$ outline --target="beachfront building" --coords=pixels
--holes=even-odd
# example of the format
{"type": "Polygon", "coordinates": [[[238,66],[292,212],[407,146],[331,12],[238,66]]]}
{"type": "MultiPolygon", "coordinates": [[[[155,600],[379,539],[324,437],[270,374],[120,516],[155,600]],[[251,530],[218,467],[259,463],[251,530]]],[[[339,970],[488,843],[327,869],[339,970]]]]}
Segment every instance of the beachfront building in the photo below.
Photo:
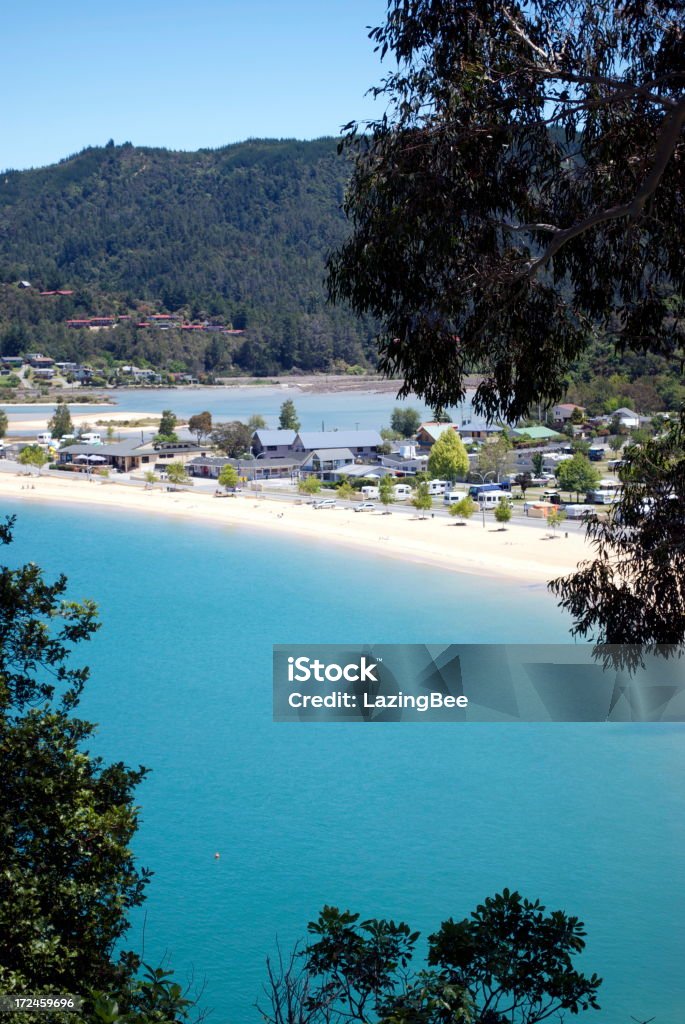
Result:
{"type": "Polygon", "coordinates": [[[334,480],[334,474],[348,467],[354,466],[355,456],[349,448],[328,448],[326,449],[318,449],[312,452],[308,453],[300,465],[299,470],[301,476],[308,476],[313,475],[323,480],[334,480]]]}
{"type": "Polygon", "coordinates": [[[76,469],[98,466],[112,469],[119,472],[132,472],[140,470],[164,471],[171,462],[182,462],[184,465],[197,456],[207,454],[208,449],[190,441],[166,442],[154,442],[150,439],[144,440],[130,438],[119,442],[101,444],[79,443],[70,445],[58,451],[58,464],[76,469]]]}
{"type": "Polygon", "coordinates": [[[277,430],[258,429],[252,436],[252,450],[255,457],[263,456],[273,459],[283,459],[292,457],[292,447],[297,436],[294,430],[277,429],[277,430]]]}
{"type": "Polygon", "coordinates": [[[544,426],[532,426],[528,427],[515,428],[510,431],[514,439],[526,440],[544,443],[549,442],[561,442],[566,440],[565,435],[544,426]]]}
{"type": "Polygon", "coordinates": [[[185,466],[191,476],[203,479],[217,479],[225,465],[231,465],[237,470],[239,478],[250,481],[260,481],[276,479],[286,479],[293,480],[298,476],[302,459],[298,458],[252,459],[238,459],[221,456],[204,454],[191,459],[185,466]]]}
{"type": "Polygon", "coordinates": [[[298,432],[291,446],[291,455],[299,452],[304,454],[327,450],[349,450],[353,457],[353,461],[363,459],[377,459],[379,451],[383,444],[380,434],[374,430],[337,430],[335,431],[304,431],[298,432]]]}

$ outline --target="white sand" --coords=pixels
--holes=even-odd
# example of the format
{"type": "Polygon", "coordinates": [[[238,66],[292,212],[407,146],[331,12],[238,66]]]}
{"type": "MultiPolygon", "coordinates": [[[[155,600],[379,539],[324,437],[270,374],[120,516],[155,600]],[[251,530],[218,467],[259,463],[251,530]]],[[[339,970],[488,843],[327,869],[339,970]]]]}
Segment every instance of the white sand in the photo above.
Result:
{"type": "MultiPolygon", "coordinates": [[[[161,413],[147,412],[129,412],[112,409],[94,409],[90,406],[90,411],[74,413],[70,402],[71,418],[75,428],[87,423],[104,434],[107,428],[97,428],[97,420],[117,422],[132,420],[136,421],[149,418],[154,420],[154,424],[144,429],[151,430],[158,424],[161,417],[161,413]]],[[[42,432],[48,430],[48,422],[53,414],[52,410],[41,418],[27,420],[17,418],[12,416],[12,407],[6,407],[9,423],[7,435],[12,436],[15,431],[29,431],[42,432]]],[[[121,428],[121,433],[127,430],[140,431],[140,427],[133,428],[121,428]]],[[[87,410],[88,406],[84,404],[83,409],[87,410]]]]}
{"type": "Polygon", "coordinates": [[[69,503],[123,509],[153,518],[160,515],[191,518],[196,521],[248,527],[307,538],[319,548],[322,543],[344,545],[400,559],[438,566],[449,570],[516,580],[527,583],[542,583],[573,570],[578,562],[591,556],[583,534],[571,530],[566,538],[562,527],[553,540],[543,521],[533,527],[512,524],[502,532],[490,516],[484,529],[479,515],[465,526],[456,526],[453,521],[440,518],[423,520],[401,514],[383,515],[380,511],[356,513],[346,508],[316,510],[307,504],[297,505],[271,500],[247,491],[236,497],[217,498],[207,492],[146,490],[112,482],[70,477],[31,477],[35,489],[26,489],[28,477],[4,473],[0,475],[0,497],[10,497],[32,503],[69,503]]]}

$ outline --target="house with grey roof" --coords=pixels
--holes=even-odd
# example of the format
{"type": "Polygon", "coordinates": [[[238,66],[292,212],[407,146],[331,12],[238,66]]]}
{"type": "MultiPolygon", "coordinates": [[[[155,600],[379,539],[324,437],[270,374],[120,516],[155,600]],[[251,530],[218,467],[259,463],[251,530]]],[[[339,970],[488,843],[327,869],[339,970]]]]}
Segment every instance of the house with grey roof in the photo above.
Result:
{"type": "Polygon", "coordinates": [[[285,430],[281,429],[275,430],[259,429],[253,433],[252,442],[252,450],[255,456],[262,456],[270,458],[287,458],[292,456],[292,446],[297,436],[295,430],[285,430]]]}
{"type": "Polygon", "coordinates": [[[207,453],[207,449],[192,441],[164,442],[129,438],[118,442],[93,444],[76,443],[60,449],[56,456],[60,466],[86,467],[91,464],[91,459],[97,459],[97,463],[120,472],[129,472],[140,470],[164,471],[171,462],[181,462],[185,464],[195,456],[207,453]]]}
{"type": "Polygon", "coordinates": [[[308,453],[298,468],[302,476],[314,475],[323,480],[332,479],[334,473],[348,466],[353,466],[355,461],[353,453],[347,448],[329,448],[319,449],[308,453]]]}
{"type": "Polygon", "coordinates": [[[354,459],[377,458],[379,449],[383,443],[379,433],[374,430],[338,430],[334,431],[299,431],[292,444],[291,452],[311,453],[318,450],[345,449],[350,451],[354,459]]]}

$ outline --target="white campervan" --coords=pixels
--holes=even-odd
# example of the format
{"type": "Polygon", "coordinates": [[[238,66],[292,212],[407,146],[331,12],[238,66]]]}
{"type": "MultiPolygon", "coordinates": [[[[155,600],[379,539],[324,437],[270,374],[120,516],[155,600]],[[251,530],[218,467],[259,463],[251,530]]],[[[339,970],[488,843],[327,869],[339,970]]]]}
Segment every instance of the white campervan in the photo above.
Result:
{"type": "Polygon", "coordinates": [[[398,484],[394,486],[394,497],[396,501],[405,501],[412,495],[412,488],[406,484],[398,484]]]}
{"type": "Polygon", "coordinates": [[[53,443],[53,438],[51,432],[42,432],[37,435],[37,443],[40,445],[53,443]]]}
{"type": "Polygon", "coordinates": [[[511,497],[510,493],[503,491],[484,491],[478,494],[478,505],[481,510],[487,510],[494,509],[499,506],[500,501],[505,500],[510,501],[511,497]]]}
{"type": "Polygon", "coordinates": [[[443,480],[436,479],[429,481],[428,486],[429,494],[432,496],[444,494],[448,487],[448,482],[443,480]]]}
{"type": "Polygon", "coordinates": [[[97,445],[102,443],[101,435],[96,432],[89,432],[80,435],[79,441],[84,444],[97,445]]]}
{"type": "Polygon", "coordinates": [[[360,492],[362,496],[366,499],[379,499],[379,488],[376,486],[363,486],[360,492]]]}

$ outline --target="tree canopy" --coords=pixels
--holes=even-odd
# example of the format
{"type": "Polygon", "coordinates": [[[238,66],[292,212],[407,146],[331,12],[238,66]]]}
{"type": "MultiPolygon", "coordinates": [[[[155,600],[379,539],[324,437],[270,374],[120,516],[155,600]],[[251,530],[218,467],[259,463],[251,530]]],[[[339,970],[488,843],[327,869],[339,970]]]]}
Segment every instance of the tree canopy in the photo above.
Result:
{"type": "Polygon", "coordinates": [[[601,477],[600,470],[583,454],[578,452],[569,459],[565,460],[559,464],[557,472],[558,483],[561,488],[568,491],[575,492],[577,497],[580,493],[590,491],[596,486],[601,477]]]}
{"type": "Polygon", "coordinates": [[[685,271],[680,231],[685,218],[685,167],[682,47],[685,8],[674,0],[626,5],[618,0],[539,0],[523,5],[476,0],[455,4],[424,0],[389,0],[386,22],[370,32],[382,59],[388,52],[395,62],[374,92],[388,106],[383,118],[363,127],[350,122],[343,145],[356,159],[345,208],[354,230],[328,261],[330,295],[380,319],[380,369],[404,379],[403,394],[413,391],[438,408],[463,399],[466,375],[477,370],[484,376],[476,392],[476,409],[511,420],[525,415],[535,402],[556,402],[566,390],[566,371],[593,339],[605,339],[618,350],[657,353],[673,360],[682,357],[685,271]]]}
{"type": "Polygon", "coordinates": [[[360,915],[326,905],[315,922],[309,923],[310,942],[288,962],[275,965],[267,961],[269,981],[265,988],[270,1005],[259,1007],[267,1024],[295,1021],[313,1024],[363,1024],[375,1019],[380,1024],[537,1024],[548,1018],[563,1019],[564,1010],[574,1014],[598,1007],[597,993],[602,981],[597,975],[585,976],[576,969],[574,959],[585,947],[584,923],[562,911],[547,912],[544,906],[507,889],[485,900],[467,919],[444,921],[436,933],[428,937],[428,968],[415,973],[411,964],[419,937],[406,923],[374,919],[360,921],[360,915]]]}
{"type": "Polygon", "coordinates": [[[410,437],[417,431],[421,423],[421,419],[420,415],[416,409],[409,407],[396,406],[391,417],[391,429],[405,438],[410,437]]]}
{"type": "Polygon", "coordinates": [[[51,418],[48,425],[54,439],[60,439],[65,435],[73,432],[73,424],[68,406],[64,401],[59,401],[51,418]]]}
{"type": "Polygon", "coordinates": [[[279,416],[279,428],[293,430],[297,432],[300,428],[300,421],[298,417],[294,403],[291,399],[286,399],[281,406],[279,416]]]}
{"type": "Polygon", "coordinates": [[[455,430],[449,429],[444,431],[432,446],[428,461],[428,472],[432,477],[445,479],[452,481],[467,474],[469,465],[468,456],[463,443],[455,430]]]}
{"type": "Polygon", "coordinates": [[[234,458],[244,457],[250,455],[252,440],[252,432],[246,424],[236,420],[226,423],[215,424],[211,439],[215,445],[229,457],[234,458]]]}
{"type": "Polygon", "coordinates": [[[595,559],[581,563],[576,574],[551,581],[550,588],[561,599],[560,603],[574,618],[573,633],[602,645],[628,645],[626,657],[639,648],[648,649],[660,644],[666,650],[685,641],[685,426],[685,413],[668,430],[641,446],[626,446],[619,474],[622,482],[622,494],[612,516],[607,519],[595,517],[588,523],[587,532],[595,551],[595,559]]]}

